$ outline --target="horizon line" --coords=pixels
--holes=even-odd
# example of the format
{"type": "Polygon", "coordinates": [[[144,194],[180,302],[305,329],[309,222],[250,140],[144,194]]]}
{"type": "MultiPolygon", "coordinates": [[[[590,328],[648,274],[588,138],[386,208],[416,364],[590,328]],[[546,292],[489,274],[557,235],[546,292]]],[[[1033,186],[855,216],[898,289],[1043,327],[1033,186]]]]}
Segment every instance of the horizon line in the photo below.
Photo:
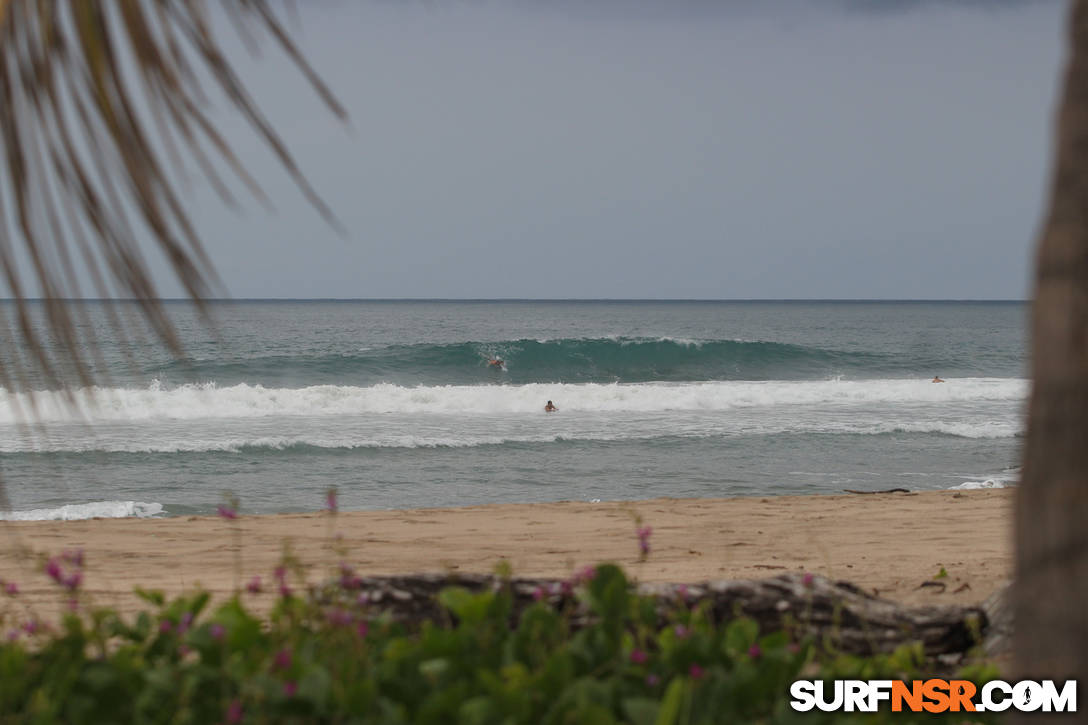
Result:
{"type": "MultiPolygon", "coordinates": [[[[1027,303],[1033,301],[1028,298],[833,298],[808,297],[788,298],[765,297],[734,298],[608,297],[539,297],[497,297],[491,298],[473,297],[248,297],[218,297],[199,300],[208,303],[271,302],[745,302],[819,302],[902,303],[949,302],[970,303],[1027,303]]],[[[144,300],[133,298],[35,298],[25,298],[25,302],[59,301],[64,302],[131,302],[152,301],[164,303],[195,302],[191,297],[167,297],[144,300]]],[[[0,302],[17,302],[17,298],[0,298],[0,302]]]]}

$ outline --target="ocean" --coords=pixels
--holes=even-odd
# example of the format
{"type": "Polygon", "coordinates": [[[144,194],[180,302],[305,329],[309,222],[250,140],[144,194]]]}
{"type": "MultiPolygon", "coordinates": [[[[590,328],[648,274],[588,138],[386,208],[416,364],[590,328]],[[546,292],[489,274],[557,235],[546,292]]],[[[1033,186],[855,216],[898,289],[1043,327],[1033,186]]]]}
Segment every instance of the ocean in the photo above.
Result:
{"type": "Polygon", "coordinates": [[[381,509],[525,502],[839,493],[845,490],[981,488],[1016,484],[1027,394],[1026,302],[241,301],[213,303],[214,331],[203,324],[190,302],[167,303],[186,353],[179,361],[146,339],[113,339],[102,303],[83,303],[97,335],[107,382],[73,408],[57,391],[37,391],[39,425],[25,425],[26,393],[0,389],[0,467],[10,504],[3,518],[34,519],[210,514],[229,496],[237,496],[244,514],[320,510],[328,487],[336,486],[342,509],[381,509]],[[560,410],[545,414],[548,399],[560,410]]]}

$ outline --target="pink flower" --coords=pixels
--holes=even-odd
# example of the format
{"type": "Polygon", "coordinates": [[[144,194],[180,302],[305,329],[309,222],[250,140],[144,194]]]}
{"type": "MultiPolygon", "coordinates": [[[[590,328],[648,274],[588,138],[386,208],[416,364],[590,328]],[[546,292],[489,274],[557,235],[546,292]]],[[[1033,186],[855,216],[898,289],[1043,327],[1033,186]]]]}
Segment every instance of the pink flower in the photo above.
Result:
{"type": "Polygon", "coordinates": [[[289,698],[294,696],[297,692],[298,688],[297,682],[293,680],[289,680],[284,682],[283,689],[284,695],[289,698]]]}
{"type": "Polygon", "coordinates": [[[279,593],[283,598],[287,598],[291,596],[292,592],[291,588],[287,585],[286,580],[287,570],[282,564],[274,569],[274,575],[278,582],[279,593]]]}
{"type": "Polygon", "coordinates": [[[689,674],[693,679],[697,680],[702,678],[705,672],[701,666],[697,664],[692,664],[689,668],[689,674]]]}
{"type": "Polygon", "coordinates": [[[51,558],[48,562],[45,569],[46,574],[56,582],[61,584],[63,577],[63,571],[59,561],[55,558],[51,558]]]}
{"type": "Polygon", "coordinates": [[[77,570],[68,576],[64,578],[62,582],[64,587],[71,591],[78,589],[82,581],[82,572],[77,570]]]}
{"type": "Polygon", "coordinates": [[[167,634],[173,631],[173,624],[168,620],[164,620],[160,622],[159,629],[160,633],[167,634]]]}
{"type": "Polygon", "coordinates": [[[236,725],[242,721],[244,712],[240,700],[234,698],[228,706],[226,714],[226,722],[231,725],[236,725]]]}
{"type": "Polygon", "coordinates": [[[292,660],[291,651],[285,648],[278,651],[275,656],[273,663],[273,669],[286,669],[290,668],[292,660]]]}
{"type": "Polygon", "coordinates": [[[811,572],[807,572],[802,576],[802,581],[803,585],[807,588],[811,588],[814,584],[814,576],[811,572]]]}
{"type": "Polygon", "coordinates": [[[630,661],[635,664],[644,664],[648,660],[648,656],[645,651],[636,648],[630,652],[630,661]]]}
{"type": "Polygon", "coordinates": [[[534,600],[538,602],[543,600],[545,597],[545,592],[543,588],[538,585],[532,592],[532,596],[534,600]]]}
{"type": "Polygon", "coordinates": [[[38,632],[43,628],[41,624],[38,620],[32,619],[23,623],[22,627],[23,631],[30,635],[36,634],[38,632]]]}
{"type": "Polygon", "coordinates": [[[577,572],[574,578],[574,583],[579,584],[592,581],[596,576],[596,568],[593,566],[585,566],[577,572]]]}
{"type": "Polygon", "coordinates": [[[748,654],[751,658],[756,659],[760,658],[762,654],[761,648],[756,644],[752,644],[748,651],[748,654]]]}
{"type": "Polygon", "coordinates": [[[255,576],[247,583],[246,588],[247,592],[254,594],[262,592],[262,585],[260,576],[255,576]]]}
{"type": "Polygon", "coordinates": [[[644,560],[650,552],[650,544],[649,540],[652,533],[652,527],[647,526],[637,528],[637,534],[640,553],[640,558],[644,560]]]}
{"type": "Polygon", "coordinates": [[[15,596],[19,594],[19,589],[18,585],[14,582],[6,582],[4,586],[5,593],[10,596],[15,596]]]}
{"type": "Polygon", "coordinates": [[[237,519],[238,515],[236,509],[225,505],[219,505],[217,508],[217,514],[224,519],[231,520],[237,519]]]}
{"type": "Polygon", "coordinates": [[[209,629],[210,636],[216,641],[221,641],[224,639],[226,631],[224,625],[217,623],[213,623],[209,629]]]}
{"type": "Polygon", "coordinates": [[[340,588],[347,590],[357,589],[362,586],[362,579],[355,575],[353,568],[342,562],[341,565],[340,588]]]}
{"type": "Polygon", "coordinates": [[[345,626],[351,623],[352,619],[351,615],[347,612],[338,608],[330,610],[326,613],[326,618],[330,625],[337,626],[345,626]]]}

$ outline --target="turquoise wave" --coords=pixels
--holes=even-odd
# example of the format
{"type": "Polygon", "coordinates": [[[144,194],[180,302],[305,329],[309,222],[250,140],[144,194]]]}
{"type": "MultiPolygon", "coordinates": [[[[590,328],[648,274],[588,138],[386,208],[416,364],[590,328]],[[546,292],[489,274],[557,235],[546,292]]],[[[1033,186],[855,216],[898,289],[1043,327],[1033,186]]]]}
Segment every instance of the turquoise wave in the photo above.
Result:
{"type": "MultiPolygon", "coordinates": [[[[548,340],[519,339],[505,341],[394,345],[347,354],[267,355],[221,360],[181,360],[147,371],[153,375],[226,384],[240,382],[283,385],[368,385],[385,382],[406,385],[497,383],[666,382],[732,380],[782,380],[817,379],[840,375],[867,377],[912,370],[909,361],[874,353],[831,350],[776,342],[731,340],[691,341],[666,338],[572,338],[548,340]],[[502,359],[502,367],[488,364],[491,359],[502,359]]],[[[922,369],[931,370],[933,361],[926,361],[922,369]]]]}

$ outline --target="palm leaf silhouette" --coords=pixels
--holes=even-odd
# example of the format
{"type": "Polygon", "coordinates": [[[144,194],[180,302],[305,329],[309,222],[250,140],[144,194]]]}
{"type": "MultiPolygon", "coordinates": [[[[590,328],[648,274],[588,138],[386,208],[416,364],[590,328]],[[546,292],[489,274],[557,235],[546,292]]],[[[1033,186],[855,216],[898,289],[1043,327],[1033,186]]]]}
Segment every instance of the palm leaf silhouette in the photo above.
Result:
{"type": "MultiPolygon", "coordinates": [[[[0,152],[5,180],[0,186],[0,281],[11,300],[0,316],[0,385],[12,392],[46,388],[68,391],[102,382],[105,370],[86,306],[70,302],[82,298],[102,298],[111,332],[127,350],[129,337],[148,333],[177,355],[182,350],[149,268],[147,254],[158,250],[207,322],[206,299],[223,288],[180,200],[177,186],[184,178],[184,158],[191,160],[228,206],[236,202],[230,187],[240,185],[263,201],[260,185],[246,171],[208,116],[211,95],[222,99],[252,127],[309,200],[332,225],[337,224],[229,63],[216,32],[227,24],[254,53],[262,36],[286,53],[334,115],[345,120],[347,113],[305,60],[266,0],[235,0],[211,6],[202,0],[0,0],[0,152]],[[217,173],[216,165],[234,176],[229,182],[217,173]]],[[[21,396],[34,418],[35,396],[21,396]]]]}

